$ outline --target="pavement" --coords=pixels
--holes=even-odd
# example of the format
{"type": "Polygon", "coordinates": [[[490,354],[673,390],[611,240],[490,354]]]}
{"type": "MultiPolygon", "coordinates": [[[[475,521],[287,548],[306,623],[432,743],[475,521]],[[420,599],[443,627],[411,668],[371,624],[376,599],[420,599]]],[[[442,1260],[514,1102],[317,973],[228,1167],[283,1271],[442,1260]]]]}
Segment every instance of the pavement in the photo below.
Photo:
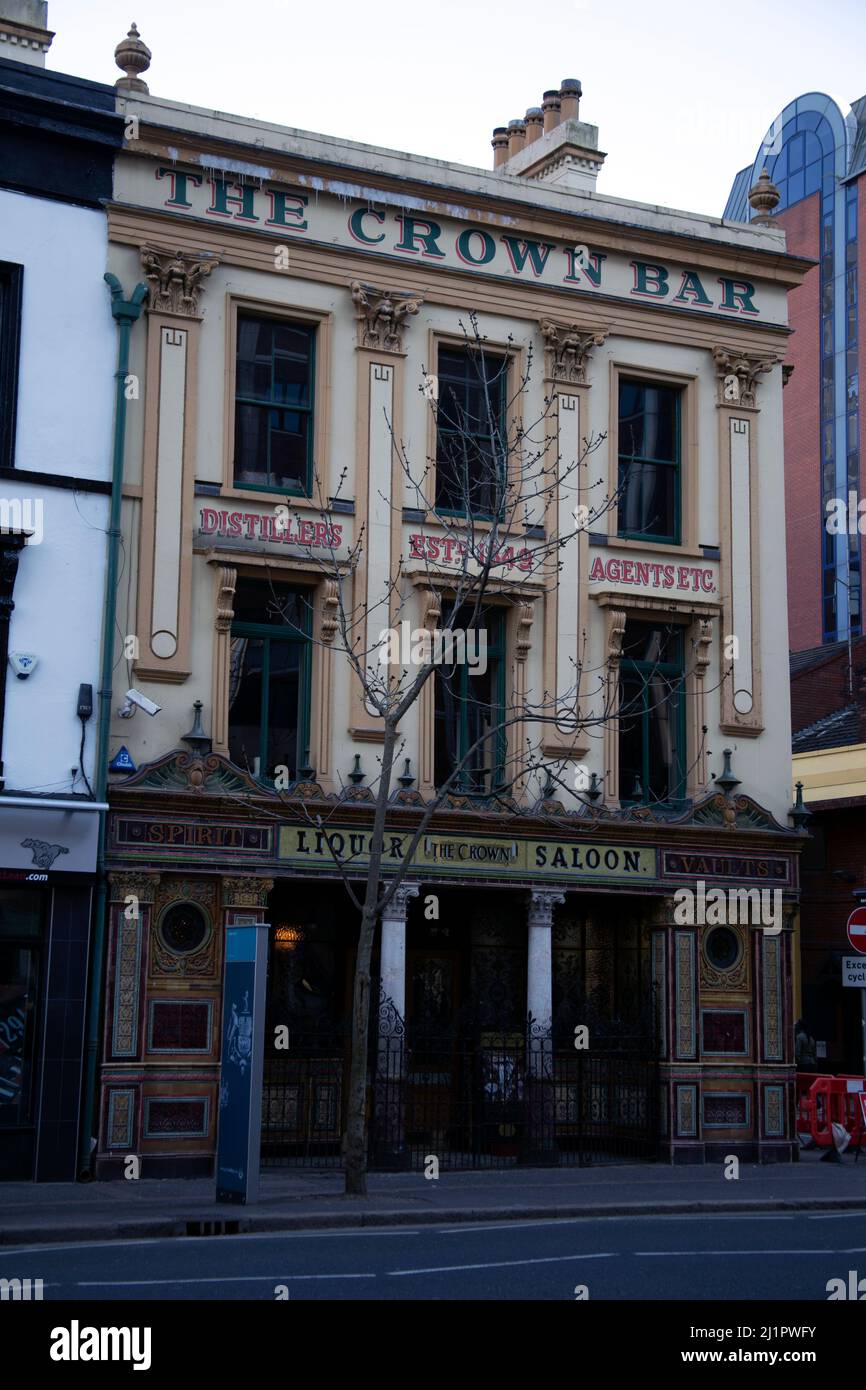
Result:
{"type": "Polygon", "coordinates": [[[22,1245],[381,1226],[663,1214],[810,1211],[866,1211],[866,1160],[845,1156],[839,1164],[819,1162],[820,1154],[804,1152],[798,1164],[765,1166],[740,1164],[738,1179],[726,1178],[724,1164],[678,1166],[645,1163],[586,1167],[443,1172],[438,1179],[426,1179],[423,1172],[369,1174],[366,1197],[346,1197],[339,1170],[264,1170],[257,1205],[237,1206],[215,1202],[213,1179],[118,1180],[86,1184],[0,1183],[0,1245],[22,1245]]]}

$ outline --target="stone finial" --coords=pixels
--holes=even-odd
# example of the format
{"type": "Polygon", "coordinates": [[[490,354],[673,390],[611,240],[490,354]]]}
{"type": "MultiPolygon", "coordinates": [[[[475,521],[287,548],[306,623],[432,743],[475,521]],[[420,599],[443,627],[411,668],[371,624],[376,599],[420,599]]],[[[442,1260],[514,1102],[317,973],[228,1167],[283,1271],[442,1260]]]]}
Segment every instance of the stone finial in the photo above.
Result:
{"type": "Polygon", "coordinates": [[[748,201],[755,214],[751,220],[759,224],[770,225],[772,221],[772,213],[779,204],[781,197],[780,191],[773,183],[766,168],[764,168],[757,181],[750,190],[748,194],[748,201]]]}
{"type": "Polygon", "coordinates": [[[118,79],[115,84],[117,90],[133,91],[149,93],[148,85],[138,75],[149,68],[152,55],[151,51],[141,40],[136,23],[133,21],[126,37],[115,48],[115,63],[124,72],[124,76],[118,79]]]}

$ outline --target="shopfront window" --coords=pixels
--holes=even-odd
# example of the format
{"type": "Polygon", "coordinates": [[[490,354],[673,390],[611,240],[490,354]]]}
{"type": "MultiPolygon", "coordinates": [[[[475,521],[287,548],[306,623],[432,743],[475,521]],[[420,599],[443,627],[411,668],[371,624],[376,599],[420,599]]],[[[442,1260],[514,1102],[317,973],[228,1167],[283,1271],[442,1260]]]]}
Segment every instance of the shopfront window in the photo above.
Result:
{"type": "Polygon", "coordinates": [[[679,801],[684,795],[685,765],[684,683],[682,630],[670,625],[628,620],[623,637],[619,695],[619,793],[622,803],[663,804],[679,801]]]}
{"type": "MultiPolygon", "coordinates": [[[[458,765],[459,770],[450,790],[457,794],[490,795],[503,784],[506,740],[503,728],[505,683],[505,611],[491,607],[481,611],[471,628],[472,609],[458,611],[451,622],[452,634],[465,634],[465,650],[475,658],[483,655],[486,660],[456,662],[436,668],[435,675],[435,784],[441,787],[458,765]]],[[[459,652],[459,644],[455,642],[454,650],[459,652]]]]}
{"type": "Polygon", "coordinates": [[[42,896],[29,890],[0,889],[0,1126],[22,1126],[33,1122],[32,1105],[34,1070],[34,1048],[41,960],[42,896]]]}
{"type": "Polygon", "coordinates": [[[257,580],[239,579],[236,592],[229,675],[229,754],[232,760],[256,777],[273,783],[284,767],[283,779],[294,780],[306,760],[309,735],[311,660],[311,590],[257,580]]]}

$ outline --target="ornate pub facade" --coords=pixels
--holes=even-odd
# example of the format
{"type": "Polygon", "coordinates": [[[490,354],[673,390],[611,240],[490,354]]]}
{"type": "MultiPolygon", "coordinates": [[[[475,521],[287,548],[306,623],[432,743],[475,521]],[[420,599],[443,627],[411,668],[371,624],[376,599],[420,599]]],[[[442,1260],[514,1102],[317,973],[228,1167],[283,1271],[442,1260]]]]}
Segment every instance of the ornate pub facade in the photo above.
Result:
{"type": "MultiPolygon", "coordinates": [[[[191,108],[149,95],[136,39],[117,98],[128,125],[109,212],[110,267],[125,289],[147,282],[147,311],[132,336],[123,523],[127,569],[117,596],[125,682],[160,708],[153,717],[129,700],[114,721],[107,856],[112,892],[96,1170],[115,1177],[133,1152],[148,1175],[212,1172],[219,1107],[222,970],[227,925],[269,923],[263,1159],[338,1163],[358,912],[345,886],[365,882],[382,725],[341,642],[347,601],[369,652],[398,609],[414,631],[435,631],[460,561],[460,506],[449,506],[448,401],[477,445],[472,373],[481,371],[485,391],[521,392],[523,420],[537,419],[554,458],[573,464],[569,484],[527,502],[508,535],[486,615],[486,671],[472,690],[482,726],[493,727],[516,702],[556,697],[556,718],[505,728],[494,750],[443,797],[382,920],[371,1069],[371,1146],[394,1163],[438,1153],[465,1164],[646,1154],[688,1163],[727,1154],[787,1161],[794,1151],[791,967],[801,833],[791,819],[781,417],[787,290],[806,273],[778,234],[598,195],[598,132],[579,118],[580,84],[570,80],[494,137],[494,169],[473,169],[191,108]],[[763,889],[777,919],[720,921],[702,910],[706,893],[763,889]],[[497,796],[499,767],[517,764],[526,737],[538,754],[497,796]],[[532,563],[556,537],[571,537],[554,560],[532,563]],[[411,484],[406,459],[420,465],[427,493],[411,484]],[[477,324],[484,352],[467,343],[466,324],[477,324]]],[[[401,863],[416,825],[472,736],[465,720],[449,721],[448,681],[437,673],[404,717],[399,782],[387,812],[386,866],[401,863]]]]}

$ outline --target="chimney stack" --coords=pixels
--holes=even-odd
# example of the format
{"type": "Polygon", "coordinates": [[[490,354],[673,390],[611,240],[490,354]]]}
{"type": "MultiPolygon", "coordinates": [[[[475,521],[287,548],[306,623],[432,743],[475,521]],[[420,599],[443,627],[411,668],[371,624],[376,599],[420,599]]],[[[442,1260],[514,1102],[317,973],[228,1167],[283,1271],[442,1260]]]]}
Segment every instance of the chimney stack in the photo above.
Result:
{"type": "Polygon", "coordinates": [[[493,130],[494,170],[506,175],[526,178],[553,186],[565,191],[593,192],[605,154],[598,149],[598,128],[580,120],[581,82],[573,77],[562,80],[559,88],[544,91],[542,105],[527,108],[524,118],[511,120],[506,127],[498,126],[493,130]]]}
{"type": "Polygon", "coordinates": [[[54,36],[54,32],[47,30],[47,0],[0,0],[0,57],[14,61],[44,68],[47,54],[54,36]]]}

